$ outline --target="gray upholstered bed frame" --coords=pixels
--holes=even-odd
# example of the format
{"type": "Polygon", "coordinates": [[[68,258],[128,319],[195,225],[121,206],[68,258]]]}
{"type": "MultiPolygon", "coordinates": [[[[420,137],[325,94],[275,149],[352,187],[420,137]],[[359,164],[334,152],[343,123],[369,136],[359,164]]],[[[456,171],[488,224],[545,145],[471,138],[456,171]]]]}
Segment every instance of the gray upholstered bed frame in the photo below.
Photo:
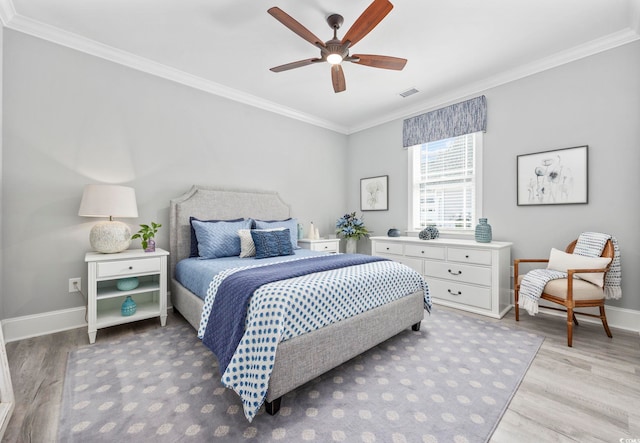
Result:
{"type": "MultiPolygon", "coordinates": [[[[354,317],[283,342],[279,345],[266,401],[266,411],[273,415],[279,410],[281,397],[288,392],[345,362],[411,326],[417,330],[424,315],[423,304],[423,293],[420,291],[354,317]]],[[[189,256],[190,248],[190,215],[205,220],[215,219],[220,220],[244,217],[267,220],[285,219],[291,216],[290,207],[281,200],[277,193],[251,190],[232,190],[197,186],[193,186],[188,192],[170,202],[170,274],[171,300],[174,307],[197,331],[204,302],[175,280],[175,266],[178,261],[189,256]]]]}

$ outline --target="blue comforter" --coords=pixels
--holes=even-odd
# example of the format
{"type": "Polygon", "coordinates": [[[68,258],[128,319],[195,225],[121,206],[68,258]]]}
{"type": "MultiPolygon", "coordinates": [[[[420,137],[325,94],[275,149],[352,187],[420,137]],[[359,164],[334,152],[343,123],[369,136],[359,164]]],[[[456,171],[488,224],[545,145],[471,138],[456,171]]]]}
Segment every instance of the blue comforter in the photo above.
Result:
{"type": "Polygon", "coordinates": [[[215,354],[218,359],[221,373],[224,373],[236,350],[244,333],[247,309],[249,301],[254,291],[265,284],[318,272],[328,271],[348,266],[352,266],[384,260],[384,258],[358,254],[335,254],[276,264],[268,266],[242,270],[226,277],[218,288],[203,339],[203,343],[215,354]]]}

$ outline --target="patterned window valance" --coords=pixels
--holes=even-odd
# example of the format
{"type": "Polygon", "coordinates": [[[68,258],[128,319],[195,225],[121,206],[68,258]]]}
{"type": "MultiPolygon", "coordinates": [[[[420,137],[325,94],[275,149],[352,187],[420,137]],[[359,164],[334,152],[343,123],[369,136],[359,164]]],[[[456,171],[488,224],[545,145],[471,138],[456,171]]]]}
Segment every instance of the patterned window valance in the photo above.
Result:
{"type": "Polygon", "coordinates": [[[411,146],[486,130],[486,99],[484,95],[439,109],[404,120],[403,129],[403,147],[407,148],[411,146]]]}

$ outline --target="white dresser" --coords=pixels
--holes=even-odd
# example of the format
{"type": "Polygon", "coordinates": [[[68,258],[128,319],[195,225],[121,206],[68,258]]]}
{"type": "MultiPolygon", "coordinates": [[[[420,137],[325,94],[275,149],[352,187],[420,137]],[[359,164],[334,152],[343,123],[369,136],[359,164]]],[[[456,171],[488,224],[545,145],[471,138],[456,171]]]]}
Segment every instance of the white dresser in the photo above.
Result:
{"type": "Polygon", "coordinates": [[[419,272],[425,277],[434,303],[456,308],[496,318],[501,318],[511,309],[510,282],[510,250],[512,243],[504,242],[479,243],[472,240],[443,239],[423,240],[413,237],[371,237],[372,254],[403,263],[419,272]]]}

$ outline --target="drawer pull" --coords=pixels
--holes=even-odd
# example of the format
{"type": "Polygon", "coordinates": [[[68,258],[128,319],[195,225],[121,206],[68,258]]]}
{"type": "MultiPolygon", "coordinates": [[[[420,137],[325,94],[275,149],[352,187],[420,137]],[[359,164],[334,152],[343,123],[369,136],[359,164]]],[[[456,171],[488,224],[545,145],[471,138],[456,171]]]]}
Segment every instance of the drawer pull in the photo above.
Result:
{"type": "Polygon", "coordinates": [[[132,270],[133,268],[133,266],[129,266],[129,270],[132,270]]]}
{"type": "Polygon", "coordinates": [[[461,291],[454,292],[449,289],[448,288],[448,292],[452,295],[456,295],[457,296],[462,295],[461,291]]]}
{"type": "Polygon", "coordinates": [[[386,246],[386,250],[389,250],[391,248],[387,247],[386,246]]]}
{"type": "Polygon", "coordinates": [[[465,255],[465,259],[466,257],[468,260],[469,256],[470,255],[465,255]]]}
{"type": "Polygon", "coordinates": [[[453,275],[461,275],[462,273],[462,271],[457,271],[457,273],[452,272],[451,268],[450,270],[449,268],[448,272],[453,275]]]}

